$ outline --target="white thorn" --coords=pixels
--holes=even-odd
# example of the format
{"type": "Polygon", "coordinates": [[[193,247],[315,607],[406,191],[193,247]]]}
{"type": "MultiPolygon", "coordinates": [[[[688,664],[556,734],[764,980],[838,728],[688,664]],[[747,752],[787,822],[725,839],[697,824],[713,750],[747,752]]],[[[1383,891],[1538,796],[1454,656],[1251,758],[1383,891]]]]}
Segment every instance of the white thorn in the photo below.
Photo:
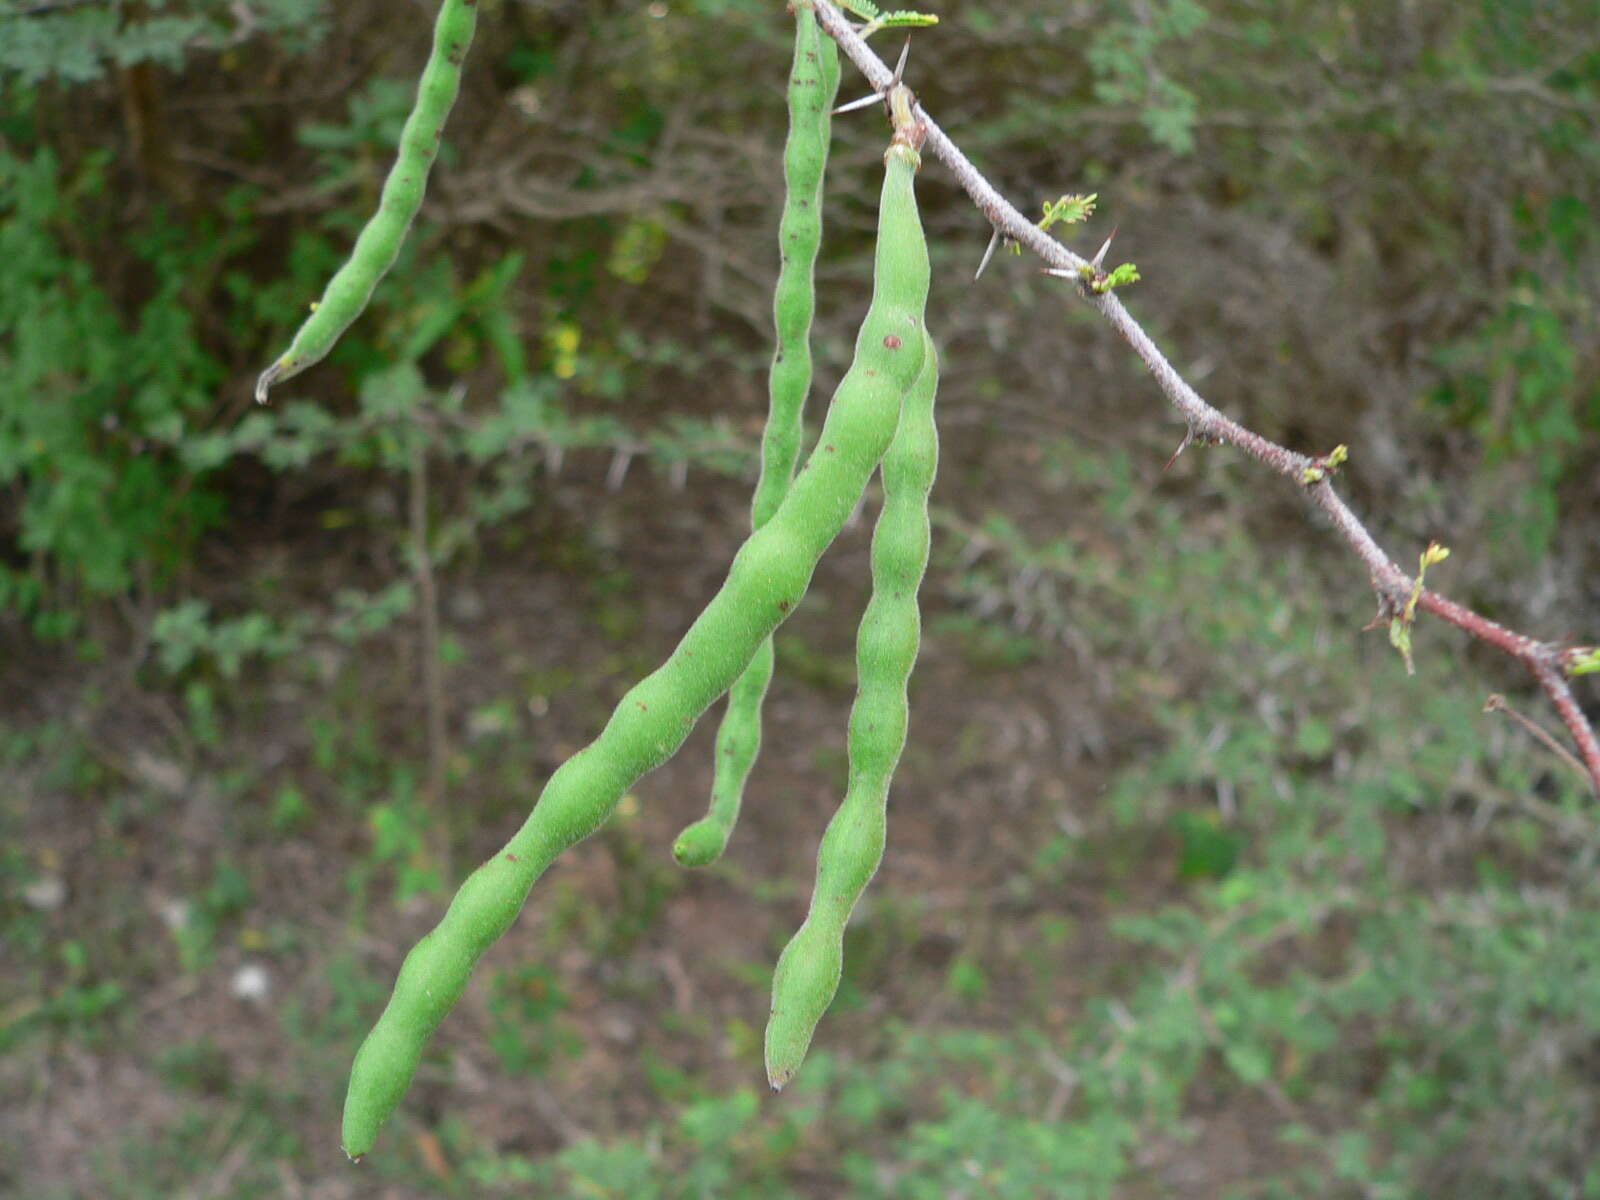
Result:
{"type": "Polygon", "coordinates": [[[900,55],[893,74],[893,84],[897,86],[901,82],[911,46],[911,38],[909,33],[900,55]]]}
{"type": "Polygon", "coordinates": [[[1102,245],[1097,253],[1091,261],[1091,265],[1097,270],[1101,269],[1103,263],[1108,250],[1117,232],[1117,227],[1114,227],[1111,233],[1102,245]]]}
{"type": "Polygon", "coordinates": [[[874,93],[859,99],[843,104],[832,110],[832,115],[839,115],[860,109],[881,101],[883,97],[882,93],[874,93]]]}
{"type": "Polygon", "coordinates": [[[980,278],[992,258],[1001,239],[1000,229],[995,228],[981,261],[974,275],[974,283],[980,278]]]}

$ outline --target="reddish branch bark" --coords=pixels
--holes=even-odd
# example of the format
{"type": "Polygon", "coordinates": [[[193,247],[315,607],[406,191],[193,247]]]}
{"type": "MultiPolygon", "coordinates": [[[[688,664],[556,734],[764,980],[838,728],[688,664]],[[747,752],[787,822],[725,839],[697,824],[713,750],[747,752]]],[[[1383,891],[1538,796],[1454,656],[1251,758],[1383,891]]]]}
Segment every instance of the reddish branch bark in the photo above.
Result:
{"type": "MultiPolygon", "coordinates": [[[[1379,622],[1389,622],[1405,614],[1417,583],[1387,555],[1331,484],[1331,467],[1325,460],[1296,453],[1236,423],[1211,406],[1183,379],[1111,290],[1098,295],[1080,286],[1077,293],[1118,331],[1152,372],[1160,389],[1187,419],[1190,439],[1231,444],[1290,480],[1306,499],[1328,517],[1338,534],[1366,566],[1379,604],[1379,622]]],[[[1574,742],[1593,789],[1600,795],[1600,746],[1571,689],[1567,676],[1578,655],[1592,650],[1544,642],[1510,630],[1431,589],[1422,588],[1414,604],[1521,662],[1549,697],[1574,742]]],[[[1028,219],[997,191],[918,103],[913,110],[925,126],[925,147],[943,162],[996,231],[1030,250],[1053,269],[1075,275],[1092,266],[1028,219]]],[[[818,21],[879,93],[895,82],[890,68],[869,48],[843,13],[829,0],[812,0],[818,21]]]]}

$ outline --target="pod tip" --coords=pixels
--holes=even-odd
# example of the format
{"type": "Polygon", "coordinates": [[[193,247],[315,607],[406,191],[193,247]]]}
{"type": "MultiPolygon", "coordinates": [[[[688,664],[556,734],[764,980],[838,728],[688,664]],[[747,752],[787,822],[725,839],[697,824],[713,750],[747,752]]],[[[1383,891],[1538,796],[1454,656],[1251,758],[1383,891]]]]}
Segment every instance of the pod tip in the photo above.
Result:
{"type": "Polygon", "coordinates": [[[283,361],[280,359],[263,371],[256,382],[254,393],[254,398],[258,404],[267,404],[268,392],[270,388],[283,372],[283,361]]]}

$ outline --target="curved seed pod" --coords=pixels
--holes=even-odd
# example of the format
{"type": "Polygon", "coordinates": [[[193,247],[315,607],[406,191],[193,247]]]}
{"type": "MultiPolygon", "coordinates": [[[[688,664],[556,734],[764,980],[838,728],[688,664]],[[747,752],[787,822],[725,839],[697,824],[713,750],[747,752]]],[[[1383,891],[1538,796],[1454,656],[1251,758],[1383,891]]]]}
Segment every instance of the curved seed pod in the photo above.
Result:
{"type": "MultiPolygon", "coordinates": [[[[752,529],[758,529],[772,516],[788,489],[800,448],[804,403],[812,382],[812,360],[809,338],[815,304],[813,270],[821,238],[822,184],[831,133],[831,110],[840,78],[837,45],[821,32],[809,4],[796,7],[796,41],[788,88],[789,127],[784,156],[786,199],[780,226],[781,266],[774,297],[776,346],[769,374],[769,413],[763,436],[761,472],[752,503],[752,529]]],[[[712,797],[708,815],[681,831],[672,850],[679,864],[688,867],[706,866],[721,856],[737,819],[745,783],[761,746],[761,705],[773,672],[773,649],[768,638],[731,690],[716,740],[712,797]]]]}
{"type": "Polygon", "coordinates": [[[772,518],[750,536],[735,557],[726,580],[664,664],[625,694],[599,737],[556,770],[524,824],[503,848],[465,880],[442,920],[408,953],[387,1006],[355,1057],[345,1107],[343,1136],[346,1152],[355,1159],[367,1153],[409,1084],[427,1038],[458,999],[476,962],[514,920],[535,880],[558,854],[602,825],[629,786],[675,753],[705,709],[735,681],[761,645],[801,599],[821,555],[842,528],[894,434],[901,403],[921,372],[924,356],[922,317],[929,281],[929,265],[913,192],[914,156],[891,155],[881,195],[873,299],[857,337],[854,359],[833,398],[816,446],[772,518]]]}
{"type": "Polygon", "coordinates": [[[762,642],[751,662],[729,691],[725,714],[716,736],[712,797],[707,815],[682,830],[673,844],[673,855],[683,867],[704,867],[716,861],[723,854],[739,814],[745,782],[759,752],[762,738],[761,706],[774,673],[775,655],[771,637],[762,642]]]}
{"type": "Polygon", "coordinates": [[[856,903],[881,862],[886,837],[886,809],[890,782],[905,742],[908,720],[907,683],[918,652],[920,629],[917,595],[929,554],[928,498],[936,469],[938,450],[933,411],[938,369],[937,355],[930,337],[921,377],[905,401],[899,426],[882,466],[885,497],[872,542],[873,593],[858,632],[858,690],[849,726],[850,771],[846,796],[829,824],[818,851],[815,889],[807,918],[781,955],[774,975],[771,1013],[764,1042],[770,1086],[780,1090],[800,1068],[816,1027],[834,997],[842,972],[844,930],[856,903]]]}
{"type": "Polygon", "coordinates": [[[420,78],[415,104],[402,130],[397,157],[383,187],[379,207],[362,230],[348,260],[337,271],[289,346],[258,378],[255,399],[264,404],[270,387],[321,360],[366,306],[378,282],[391,267],[423,198],[427,178],[441,141],[442,130],[458,93],[462,64],[474,35],[479,0],[443,0],[436,22],[430,57],[420,78]]]}

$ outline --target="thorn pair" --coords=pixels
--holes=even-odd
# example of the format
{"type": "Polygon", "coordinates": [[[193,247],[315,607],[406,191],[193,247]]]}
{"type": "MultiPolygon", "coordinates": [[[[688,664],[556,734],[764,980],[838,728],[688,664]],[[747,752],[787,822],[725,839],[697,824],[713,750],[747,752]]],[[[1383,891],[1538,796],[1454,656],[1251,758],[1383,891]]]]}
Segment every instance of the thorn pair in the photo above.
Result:
{"type": "Polygon", "coordinates": [[[901,83],[908,58],[911,40],[908,36],[890,81],[884,88],[864,97],[841,105],[832,110],[832,115],[840,115],[861,109],[879,101],[887,103],[890,92],[901,83]]]}
{"type": "MultiPolygon", "coordinates": [[[[1102,273],[1106,255],[1120,226],[1115,226],[1092,259],[1087,264],[1095,274],[1102,273]]],[[[1045,268],[1042,273],[1063,278],[1080,278],[1083,273],[1081,269],[1063,268],[1045,268]]]]}
{"type": "MultiPolygon", "coordinates": [[[[996,250],[1001,244],[1010,245],[1015,244],[1015,240],[996,226],[974,277],[975,282],[979,279],[991,260],[996,250]]],[[[1114,227],[1111,233],[1088,264],[1094,276],[1103,274],[1103,265],[1106,255],[1119,227],[1114,227]]],[[[1082,277],[1083,271],[1067,268],[1043,268],[1042,273],[1056,277],[1077,279],[1082,277]]]]}

